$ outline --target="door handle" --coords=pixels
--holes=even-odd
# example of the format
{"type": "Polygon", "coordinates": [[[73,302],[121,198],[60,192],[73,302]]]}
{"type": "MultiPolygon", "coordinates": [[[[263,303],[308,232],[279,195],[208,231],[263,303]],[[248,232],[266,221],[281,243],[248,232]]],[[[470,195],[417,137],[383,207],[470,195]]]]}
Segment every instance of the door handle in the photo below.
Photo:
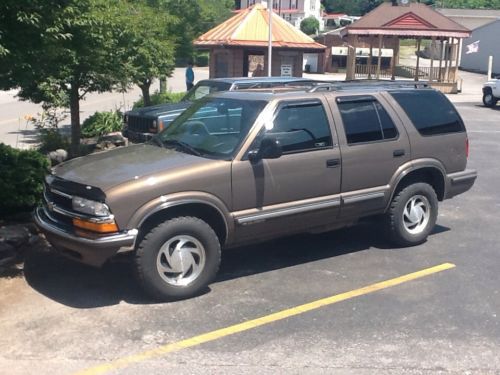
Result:
{"type": "Polygon", "coordinates": [[[326,164],[327,168],[334,168],[339,166],[340,164],[340,159],[330,159],[326,161],[326,164]]]}
{"type": "Polygon", "coordinates": [[[393,152],[393,156],[396,157],[400,157],[405,155],[405,150],[403,149],[397,149],[399,150],[394,150],[393,152]]]}

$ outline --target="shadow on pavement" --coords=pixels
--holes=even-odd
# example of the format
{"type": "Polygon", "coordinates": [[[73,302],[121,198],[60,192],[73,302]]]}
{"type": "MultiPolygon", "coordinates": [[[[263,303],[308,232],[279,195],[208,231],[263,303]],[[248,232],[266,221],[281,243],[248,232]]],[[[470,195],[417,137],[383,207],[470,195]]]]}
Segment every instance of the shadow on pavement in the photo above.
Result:
{"type": "MultiPolygon", "coordinates": [[[[76,308],[93,308],[118,304],[122,301],[133,304],[150,304],[157,303],[144,295],[133,276],[131,265],[126,261],[117,261],[108,263],[100,269],[80,264],[52,253],[32,252],[27,254],[25,262],[24,273],[27,283],[38,292],[59,303],[76,308]]],[[[373,225],[366,223],[357,226],[317,235],[299,235],[261,244],[226,250],[223,255],[221,267],[215,283],[276,270],[374,248],[391,250],[398,250],[390,245],[373,225]]],[[[449,228],[437,225],[432,235],[450,230],[449,228]]]]}

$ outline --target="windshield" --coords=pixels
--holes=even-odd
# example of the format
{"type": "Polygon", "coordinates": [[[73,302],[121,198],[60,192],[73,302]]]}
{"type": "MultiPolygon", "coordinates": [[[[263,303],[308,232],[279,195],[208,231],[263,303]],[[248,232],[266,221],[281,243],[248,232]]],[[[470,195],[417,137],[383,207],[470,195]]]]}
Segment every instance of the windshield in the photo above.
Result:
{"type": "Polygon", "coordinates": [[[206,97],[197,101],[172,122],[166,129],[157,136],[156,143],[166,147],[173,147],[180,151],[197,155],[221,159],[227,159],[231,157],[245,138],[257,117],[268,102],[262,101],[248,101],[233,99],[206,97]]]}
{"type": "Polygon", "coordinates": [[[202,98],[211,93],[222,91],[228,91],[232,85],[230,83],[213,81],[200,81],[184,96],[183,101],[194,101],[202,98]]]}

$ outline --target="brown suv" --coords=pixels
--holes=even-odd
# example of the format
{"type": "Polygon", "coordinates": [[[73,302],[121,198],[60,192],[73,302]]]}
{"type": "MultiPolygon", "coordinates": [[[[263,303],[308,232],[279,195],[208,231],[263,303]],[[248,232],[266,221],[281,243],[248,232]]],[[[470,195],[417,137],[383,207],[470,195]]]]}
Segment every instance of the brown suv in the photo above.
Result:
{"type": "Polygon", "coordinates": [[[221,249],[297,233],[329,231],[352,223],[363,217],[383,214],[388,236],[400,247],[424,242],[436,223],[438,202],[464,192],[471,188],[476,178],[476,171],[465,170],[468,156],[468,139],[462,119],[446,97],[433,89],[337,84],[325,92],[320,90],[281,92],[226,92],[203,98],[185,111],[164,131],[147,143],[95,154],[59,165],[46,179],[45,204],[36,211],[34,219],[56,249],[85,263],[99,266],[118,253],[132,252],[138,278],[148,293],[160,299],[185,298],[199,293],[213,280],[219,268],[221,249]]]}

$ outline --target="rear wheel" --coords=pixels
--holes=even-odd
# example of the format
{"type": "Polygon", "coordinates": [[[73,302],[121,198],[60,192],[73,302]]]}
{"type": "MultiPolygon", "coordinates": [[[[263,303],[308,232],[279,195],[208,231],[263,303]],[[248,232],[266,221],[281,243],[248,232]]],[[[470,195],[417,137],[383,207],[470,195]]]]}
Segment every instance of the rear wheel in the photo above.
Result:
{"type": "Polygon", "coordinates": [[[193,217],[179,217],[167,221],[152,229],[144,238],[139,245],[136,255],[135,262],[136,273],[139,281],[146,292],[154,298],[162,300],[171,300],[187,298],[200,294],[214,278],[219,268],[221,253],[219,240],[212,228],[203,220],[193,217]]]}
{"type": "Polygon", "coordinates": [[[437,219],[438,209],[438,202],[436,194],[433,188],[428,183],[415,183],[406,187],[396,194],[386,215],[386,224],[388,233],[391,240],[396,244],[402,246],[411,246],[419,244],[425,241],[435,225],[437,219]]]}
{"type": "Polygon", "coordinates": [[[483,94],[483,104],[488,107],[493,107],[497,104],[498,100],[499,99],[495,98],[491,92],[490,92],[483,94]]]}

